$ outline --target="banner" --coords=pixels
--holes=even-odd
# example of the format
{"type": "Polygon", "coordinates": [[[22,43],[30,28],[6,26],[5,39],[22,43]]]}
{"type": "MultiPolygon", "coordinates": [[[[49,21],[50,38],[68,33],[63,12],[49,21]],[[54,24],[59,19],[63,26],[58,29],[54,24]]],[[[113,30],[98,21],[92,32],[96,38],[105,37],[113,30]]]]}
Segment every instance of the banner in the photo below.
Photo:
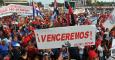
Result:
{"type": "Polygon", "coordinates": [[[95,37],[96,31],[96,27],[92,25],[91,26],[89,25],[85,26],[75,26],[61,27],[54,28],[44,29],[35,30],[35,34],[38,48],[41,49],[57,48],[61,48],[63,44],[64,45],[67,45],[68,44],[72,47],[83,45],[83,46],[88,45],[94,45],[95,43],[95,37]]]}
{"type": "Polygon", "coordinates": [[[32,14],[32,7],[30,6],[26,6],[13,4],[10,4],[10,5],[0,8],[0,14],[11,13],[17,13],[21,15],[22,14],[32,14]]]}
{"type": "Polygon", "coordinates": [[[1,19],[1,17],[13,15],[13,13],[4,13],[6,14],[1,14],[0,17],[1,19]]]}
{"type": "Polygon", "coordinates": [[[4,6],[0,8],[0,13],[1,15],[7,13],[9,13],[10,12],[7,7],[8,6],[4,6]]]}
{"type": "Polygon", "coordinates": [[[11,4],[7,6],[10,12],[14,12],[22,14],[32,14],[32,7],[30,6],[26,6],[13,4],[11,4]]]}

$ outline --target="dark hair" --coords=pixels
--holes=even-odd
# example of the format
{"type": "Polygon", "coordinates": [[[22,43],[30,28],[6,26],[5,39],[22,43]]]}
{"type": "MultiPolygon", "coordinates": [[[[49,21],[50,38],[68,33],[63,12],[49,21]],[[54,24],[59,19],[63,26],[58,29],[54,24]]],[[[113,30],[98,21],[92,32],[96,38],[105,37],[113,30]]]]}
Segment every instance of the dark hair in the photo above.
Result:
{"type": "Polygon", "coordinates": [[[62,48],[67,46],[63,45],[62,44],[62,48]]]}
{"type": "Polygon", "coordinates": [[[67,1],[65,1],[65,6],[68,10],[69,9],[69,5],[67,1]]]}
{"type": "Polygon", "coordinates": [[[23,48],[21,48],[21,55],[22,55],[26,54],[26,50],[23,48]]]}

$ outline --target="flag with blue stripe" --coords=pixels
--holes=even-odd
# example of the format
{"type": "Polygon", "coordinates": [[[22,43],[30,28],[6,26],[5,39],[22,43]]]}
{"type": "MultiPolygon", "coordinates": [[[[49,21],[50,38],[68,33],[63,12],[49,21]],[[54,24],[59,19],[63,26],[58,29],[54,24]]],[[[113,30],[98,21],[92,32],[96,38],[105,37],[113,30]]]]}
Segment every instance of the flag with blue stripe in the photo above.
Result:
{"type": "Polygon", "coordinates": [[[42,18],[43,20],[44,15],[39,9],[36,3],[32,2],[33,12],[33,18],[35,18],[35,16],[38,16],[42,18]]]}
{"type": "Polygon", "coordinates": [[[35,16],[38,16],[42,18],[43,19],[44,18],[44,14],[37,8],[35,8],[35,16]]]}
{"type": "Polygon", "coordinates": [[[57,9],[54,9],[53,15],[51,16],[51,20],[55,20],[59,13],[57,9]]]}

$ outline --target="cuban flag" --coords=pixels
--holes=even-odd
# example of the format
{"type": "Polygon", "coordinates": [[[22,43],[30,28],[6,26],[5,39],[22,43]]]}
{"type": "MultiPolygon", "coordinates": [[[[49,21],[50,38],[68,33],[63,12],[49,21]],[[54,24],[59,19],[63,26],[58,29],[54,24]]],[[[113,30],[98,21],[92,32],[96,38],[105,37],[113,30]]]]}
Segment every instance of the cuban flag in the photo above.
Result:
{"type": "Polygon", "coordinates": [[[51,20],[56,20],[57,17],[59,13],[57,9],[58,8],[54,9],[53,15],[51,16],[51,20]]]}
{"type": "Polygon", "coordinates": [[[44,18],[44,14],[38,9],[40,8],[35,8],[35,16],[38,16],[42,18],[43,19],[44,18]]]}
{"type": "Polygon", "coordinates": [[[36,16],[38,16],[42,18],[44,17],[44,14],[41,12],[36,3],[32,2],[33,12],[33,18],[36,16]]]}

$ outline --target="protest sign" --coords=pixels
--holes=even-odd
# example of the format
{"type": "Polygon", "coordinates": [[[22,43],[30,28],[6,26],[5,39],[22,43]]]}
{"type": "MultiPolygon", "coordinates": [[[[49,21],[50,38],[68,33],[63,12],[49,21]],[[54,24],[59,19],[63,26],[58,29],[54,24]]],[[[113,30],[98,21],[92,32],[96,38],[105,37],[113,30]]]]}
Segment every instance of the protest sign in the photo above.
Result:
{"type": "Polygon", "coordinates": [[[7,6],[9,11],[12,12],[14,12],[22,14],[31,14],[32,12],[32,7],[30,6],[26,6],[13,4],[11,4],[7,6]]]}
{"type": "Polygon", "coordinates": [[[26,14],[32,14],[32,7],[30,6],[26,6],[13,4],[11,4],[7,6],[2,6],[4,7],[0,8],[0,15],[6,14],[9,13],[16,13],[21,15],[26,14]]]}
{"type": "Polygon", "coordinates": [[[68,43],[72,46],[70,47],[73,47],[81,45],[94,45],[95,43],[95,37],[96,31],[96,27],[92,25],[91,26],[89,25],[85,26],[75,26],[61,27],[53,28],[43,29],[35,30],[35,34],[38,48],[41,49],[56,48],[61,48],[63,44],[64,45],[68,43]]]}
{"type": "Polygon", "coordinates": [[[1,14],[0,17],[9,16],[13,14],[14,13],[4,13],[6,14],[1,14]]]}
{"type": "Polygon", "coordinates": [[[9,13],[9,11],[7,7],[8,6],[4,6],[0,8],[0,15],[2,15],[6,13],[9,13]]]}

